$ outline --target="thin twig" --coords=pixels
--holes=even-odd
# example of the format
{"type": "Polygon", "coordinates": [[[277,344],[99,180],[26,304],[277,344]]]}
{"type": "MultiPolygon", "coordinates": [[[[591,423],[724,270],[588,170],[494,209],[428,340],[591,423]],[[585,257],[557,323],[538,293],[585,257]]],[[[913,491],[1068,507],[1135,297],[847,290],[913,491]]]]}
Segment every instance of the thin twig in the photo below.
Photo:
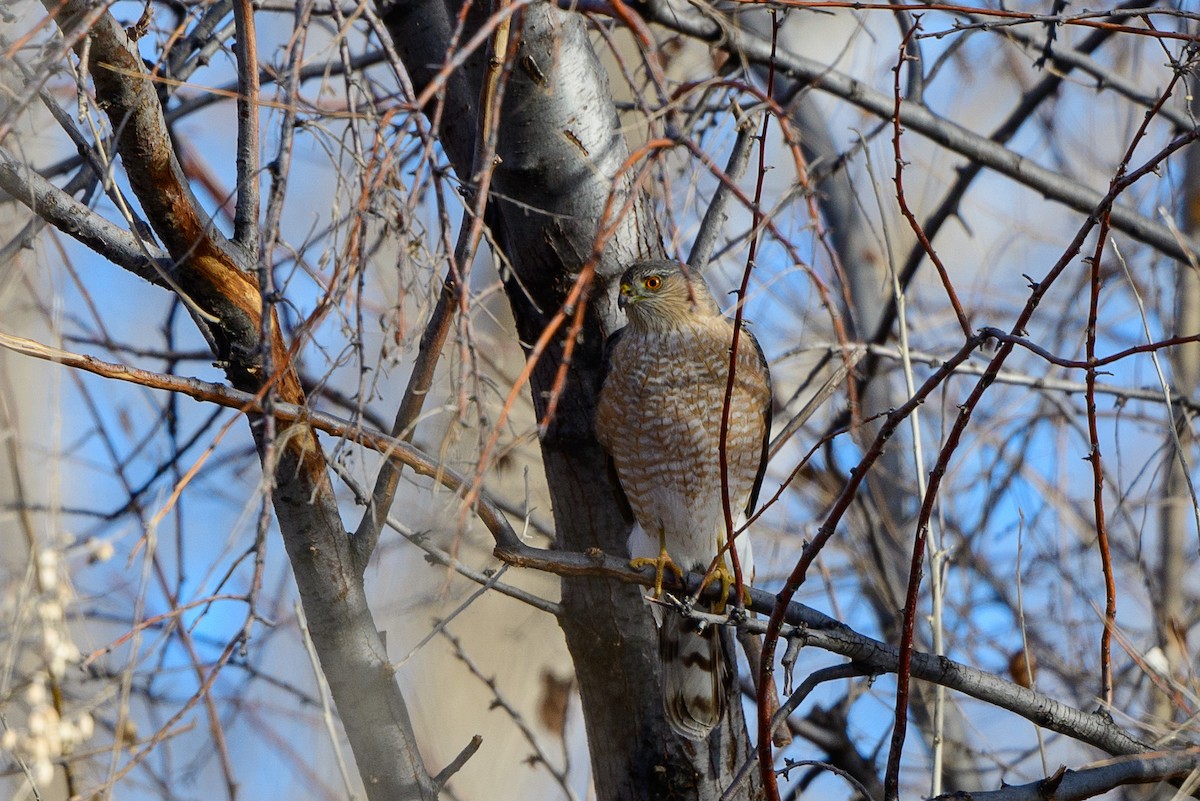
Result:
{"type": "Polygon", "coordinates": [[[1094,387],[1098,376],[1098,370],[1094,363],[1096,357],[1097,323],[1101,282],[1100,275],[1101,257],[1108,233],[1108,215],[1101,220],[1095,251],[1090,261],[1089,300],[1085,348],[1089,365],[1085,372],[1086,383],[1085,400],[1089,445],[1088,461],[1092,469],[1092,492],[1094,523],[1105,586],[1105,603],[1104,624],[1100,640],[1100,680],[1099,697],[1106,706],[1111,706],[1113,697],[1111,654],[1111,641],[1116,612],[1116,588],[1108,537],[1103,496],[1104,473],[1101,459],[1100,440],[1094,387]]]}
{"type": "MultiPolygon", "coordinates": [[[[898,798],[900,763],[907,727],[909,700],[909,664],[904,658],[905,651],[912,651],[914,630],[908,611],[909,605],[915,606],[927,551],[936,547],[927,545],[926,538],[930,527],[921,519],[918,523],[912,546],[904,622],[901,632],[901,660],[898,672],[892,735],[884,778],[884,801],[894,801],[898,798]]],[[[921,29],[918,21],[907,30],[899,49],[899,59],[894,69],[895,113],[893,117],[893,145],[895,157],[894,179],[898,206],[934,265],[964,336],[970,338],[971,328],[945,267],[904,198],[900,115],[902,67],[908,57],[908,41],[921,29]]],[[[935,696],[932,737],[933,741],[931,792],[940,793],[943,756],[942,730],[944,723],[944,695],[940,686],[935,696]]],[[[921,448],[918,410],[914,408],[911,419],[920,497],[927,497],[921,448]]],[[[907,350],[907,327],[904,312],[904,298],[893,267],[894,300],[901,329],[901,354],[907,350]]],[[[933,602],[935,653],[941,652],[941,620],[940,587],[935,587],[933,602]]],[[[906,357],[903,361],[909,396],[913,391],[910,364],[906,357]]],[[[938,560],[931,560],[931,569],[938,570],[938,560]]],[[[920,67],[910,64],[910,70],[920,67]]]]}
{"type": "MultiPolygon", "coordinates": [[[[919,21],[908,30],[899,48],[899,61],[893,69],[894,76],[893,87],[895,102],[895,111],[892,117],[893,127],[893,146],[895,157],[895,168],[893,180],[896,187],[896,200],[899,208],[937,272],[964,336],[970,336],[971,326],[954,289],[947,270],[937,253],[919,221],[909,207],[905,197],[903,179],[904,162],[901,150],[901,135],[903,129],[900,122],[900,108],[902,100],[900,78],[904,62],[909,59],[908,45],[913,35],[921,29],[919,21]]],[[[919,70],[919,65],[910,64],[909,71],[919,70]]]]}
{"type": "Polygon", "coordinates": [[[441,566],[450,568],[466,578],[480,585],[487,585],[497,592],[522,602],[538,610],[557,617],[561,616],[563,612],[562,605],[515,586],[496,581],[497,576],[487,574],[469,567],[447,552],[429,543],[427,534],[414,532],[395,517],[389,516],[386,524],[412,544],[426,553],[428,559],[441,566]]]}
{"type": "Polygon", "coordinates": [[[440,633],[444,631],[449,624],[489,590],[493,588],[506,571],[509,566],[505,564],[493,572],[491,576],[478,588],[448,614],[440,619],[436,623],[403,657],[392,664],[392,669],[397,672],[430,641],[440,633]]]}
{"type": "MultiPolygon", "coordinates": [[[[1096,244],[1089,266],[1089,301],[1085,348],[1087,364],[1085,377],[1088,389],[1085,395],[1090,450],[1087,459],[1091,464],[1093,476],[1093,503],[1094,521],[1105,586],[1105,612],[1100,644],[1100,658],[1101,678],[1100,697],[1105,704],[1111,706],[1113,699],[1113,683],[1111,660],[1111,645],[1116,613],[1116,587],[1111,557],[1103,497],[1104,474],[1102,465],[1094,386],[1098,375],[1096,351],[1097,323],[1101,285],[1101,263],[1105,245],[1108,240],[1111,210],[1107,208],[1101,217],[1096,244]]],[[[1172,95],[1175,87],[1186,73],[1177,65],[1171,80],[1161,95],[1158,103],[1145,116],[1131,140],[1110,184],[1113,188],[1123,181],[1135,151],[1145,136],[1158,108],[1162,107],[1172,95]]]]}
{"type": "MultiPolygon", "coordinates": [[[[22,338],[0,333],[0,346],[33,357],[56,362],[106,377],[179,393],[204,401],[215,403],[249,414],[262,414],[262,400],[259,396],[223,385],[190,378],[154,373],[122,365],[109,363],[50,347],[22,338]]],[[[301,421],[317,429],[354,441],[378,451],[388,458],[397,460],[421,475],[433,478],[453,490],[466,490],[467,480],[412,446],[380,432],[369,430],[359,424],[301,406],[280,401],[274,406],[273,413],[281,421],[301,421]]],[[[477,491],[474,497],[476,513],[502,545],[521,543],[501,510],[484,494],[477,491]]]]}
{"type": "Polygon", "coordinates": [[[434,785],[439,788],[443,787],[466,763],[478,750],[484,740],[481,735],[475,734],[468,743],[450,763],[432,779],[434,785]]]}
{"type": "MultiPolygon", "coordinates": [[[[756,265],[756,256],[760,240],[758,234],[762,222],[761,205],[766,173],[766,141],[771,114],[763,114],[759,136],[759,161],[753,201],[752,235],[739,287],[734,292],[736,302],[734,310],[733,328],[721,414],[718,443],[718,454],[721,501],[725,527],[725,537],[721,547],[726,549],[733,569],[735,596],[737,608],[743,607],[742,589],[746,580],[735,543],[736,537],[743,532],[736,531],[730,488],[728,442],[741,341],[743,334],[743,323],[750,276],[756,265]]],[[[757,688],[762,695],[774,694],[774,679],[768,676],[757,688]]],[[[765,93],[769,99],[774,91],[774,64],[772,60],[765,93]]],[[[724,554],[718,551],[706,573],[712,576],[718,565],[724,564],[724,554]]],[[[773,47],[778,32],[779,22],[776,15],[772,10],[773,47]]],[[[769,433],[770,415],[769,406],[764,423],[769,433]]],[[[768,707],[776,699],[772,698],[764,701],[768,707]]],[[[768,798],[772,792],[768,786],[768,798]]]]}
{"type": "MultiPolygon", "coordinates": [[[[448,274],[442,285],[437,301],[421,337],[416,358],[403,396],[390,431],[391,435],[405,442],[411,442],[415,431],[415,424],[430,390],[440,357],[454,320],[454,301],[457,296],[452,274],[448,274]]],[[[360,574],[364,571],[377,544],[382,526],[387,517],[400,477],[398,468],[389,460],[381,467],[365,512],[353,536],[353,543],[360,574]]]]}
{"type": "MultiPolygon", "coordinates": [[[[1028,374],[1012,370],[1002,370],[996,374],[995,383],[1029,387],[1041,390],[1080,395],[1087,390],[1084,382],[1028,374]]],[[[1164,403],[1162,390],[1097,383],[1095,389],[1097,394],[1109,395],[1122,400],[1133,400],[1151,403],[1164,403]]],[[[903,358],[898,349],[869,343],[852,343],[850,347],[854,357],[851,366],[866,353],[898,361],[903,358]]],[[[799,354],[822,351],[831,356],[840,356],[843,352],[842,345],[831,343],[820,344],[814,343],[785,352],[777,358],[777,362],[799,354]]],[[[1123,352],[1112,359],[1106,358],[1100,361],[1109,363],[1140,353],[1151,353],[1185,343],[1177,341],[1164,341],[1141,346],[1123,352]]],[[[910,350],[909,358],[912,362],[937,367],[945,361],[945,356],[925,351],[910,350]]],[[[1172,403],[1177,407],[1200,415],[1200,402],[1182,395],[1176,396],[1172,394],[1172,403]]],[[[964,376],[981,376],[988,369],[984,366],[968,362],[960,365],[956,372],[964,376]]],[[[1019,345],[1024,345],[1024,340],[1005,335],[1001,341],[1012,339],[1019,345]]],[[[1195,342],[1195,338],[1188,337],[1188,342],[1195,342]]]]}

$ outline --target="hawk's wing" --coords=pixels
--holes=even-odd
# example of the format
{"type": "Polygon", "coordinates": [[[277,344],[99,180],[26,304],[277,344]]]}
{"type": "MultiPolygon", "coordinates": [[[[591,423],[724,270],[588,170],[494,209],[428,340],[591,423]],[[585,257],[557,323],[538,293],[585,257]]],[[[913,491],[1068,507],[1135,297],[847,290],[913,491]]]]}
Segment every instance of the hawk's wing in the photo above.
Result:
{"type": "MultiPolygon", "coordinates": [[[[761,410],[764,421],[764,429],[759,466],[745,510],[747,517],[752,515],[756,506],[767,467],[770,439],[772,414],[772,402],[773,392],[768,397],[765,405],[761,410]]],[[[762,370],[768,387],[772,387],[768,363],[760,344],[744,323],[742,329],[742,335],[747,338],[753,347],[753,351],[762,370]]]]}

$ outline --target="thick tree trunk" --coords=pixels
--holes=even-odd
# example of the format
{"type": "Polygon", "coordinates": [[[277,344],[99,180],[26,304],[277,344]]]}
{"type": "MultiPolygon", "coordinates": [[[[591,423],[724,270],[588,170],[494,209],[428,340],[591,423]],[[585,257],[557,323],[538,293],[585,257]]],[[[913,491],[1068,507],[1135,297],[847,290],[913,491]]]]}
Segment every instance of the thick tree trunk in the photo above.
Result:
{"type": "MultiPolygon", "coordinates": [[[[603,297],[608,280],[635,259],[663,257],[663,247],[648,198],[632,184],[634,171],[621,172],[630,151],[620,132],[605,76],[579,16],[542,4],[526,7],[520,16],[520,50],[504,94],[492,196],[487,217],[516,273],[508,282],[509,296],[525,348],[540,336],[593,251],[604,210],[629,206],[599,257],[595,307],[589,310],[554,419],[541,440],[559,543],[574,552],[596,548],[623,556],[628,527],[620,511],[604,454],[593,436],[592,414],[600,377],[603,331],[619,324],[603,297]]],[[[564,579],[562,625],[573,658],[583,703],[598,799],[715,799],[727,787],[737,766],[749,756],[747,730],[738,707],[705,746],[695,747],[672,734],[663,720],[656,637],[638,589],[603,579],[564,579]]],[[[434,79],[446,58],[454,10],[435,0],[383,4],[382,15],[418,93],[434,79]]],[[[439,136],[459,175],[471,179],[485,53],[477,51],[445,84],[439,136]]],[[[563,356],[561,336],[543,354],[530,379],[534,405],[541,420],[563,356]]],[[[757,784],[747,781],[738,798],[755,797],[757,784]]],[[[472,18],[462,41],[468,41],[482,19],[472,18]]]]}

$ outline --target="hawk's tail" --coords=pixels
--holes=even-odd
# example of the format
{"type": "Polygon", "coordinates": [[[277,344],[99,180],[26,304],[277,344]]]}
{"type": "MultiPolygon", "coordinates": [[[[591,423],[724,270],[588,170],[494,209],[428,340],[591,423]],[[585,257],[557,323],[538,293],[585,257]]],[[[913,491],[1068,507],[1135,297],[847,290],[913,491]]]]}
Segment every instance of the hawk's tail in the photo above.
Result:
{"type": "Polygon", "coordinates": [[[701,623],[678,614],[665,614],[659,632],[659,645],[663,668],[663,689],[665,716],[672,729],[682,736],[692,740],[703,740],[718,723],[726,708],[728,668],[723,650],[719,627],[701,623]]]}

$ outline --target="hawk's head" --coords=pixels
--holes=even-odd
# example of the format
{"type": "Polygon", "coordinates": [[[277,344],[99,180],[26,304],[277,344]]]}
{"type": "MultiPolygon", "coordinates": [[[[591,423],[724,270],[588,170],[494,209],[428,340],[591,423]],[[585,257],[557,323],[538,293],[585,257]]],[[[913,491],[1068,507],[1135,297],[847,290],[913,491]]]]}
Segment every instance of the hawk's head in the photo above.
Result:
{"type": "Polygon", "coordinates": [[[718,310],[705,281],[697,272],[678,262],[662,260],[634,263],[621,276],[618,302],[618,306],[625,311],[631,325],[641,328],[664,329],[701,316],[717,314],[718,310]]]}

